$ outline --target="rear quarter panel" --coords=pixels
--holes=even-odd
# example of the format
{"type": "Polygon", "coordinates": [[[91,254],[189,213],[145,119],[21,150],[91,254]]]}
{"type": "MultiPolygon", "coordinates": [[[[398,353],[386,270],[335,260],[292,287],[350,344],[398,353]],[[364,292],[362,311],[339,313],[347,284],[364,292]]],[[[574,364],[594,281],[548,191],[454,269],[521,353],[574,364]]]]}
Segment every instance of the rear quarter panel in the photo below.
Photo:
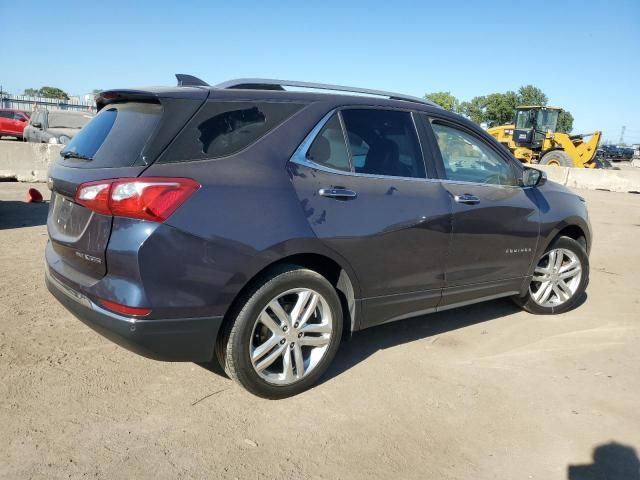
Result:
{"type": "Polygon", "coordinates": [[[311,105],[304,108],[250,147],[236,154],[217,159],[170,163],[155,163],[144,172],[143,176],[190,177],[203,186],[165,222],[165,226],[176,230],[180,235],[163,230],[167,243],[163,246],[157,243],[153,248],[156,253],[141,255],[139,259],[146,284],[146,278],[172,278],[187,289],[189,278],[197,278],[199,289],[191,289],[190,304],[211,305],[210,315],[223,315],[239,291],[258,273],[269,265],[288,256],[304,253],[315,253],[329,257],[344,268],[350,276],[357,297],[359,290],[354,273],[346,261],[321,243],[310,228],[302,206],[293,188],[286,165],[290,157],[306,135],[327,111],[327,106],[311,105]],[[194,238],[192,242],[180,242],[179,237],[186,234],[194,238]],[[154,273],[147,276],[145,271],[154,273]]]}

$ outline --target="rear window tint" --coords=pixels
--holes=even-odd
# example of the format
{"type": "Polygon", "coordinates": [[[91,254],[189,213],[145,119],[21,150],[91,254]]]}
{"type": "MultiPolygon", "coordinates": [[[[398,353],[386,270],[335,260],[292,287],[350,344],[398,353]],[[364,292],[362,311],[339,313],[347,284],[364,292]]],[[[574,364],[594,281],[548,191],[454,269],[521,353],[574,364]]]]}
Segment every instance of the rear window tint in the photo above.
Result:
{"type": "Polygon", "coordinates": [[[106,106],[85,126],[77,133],[62,151],[63,156],[66,152],[72,152],[84,157],[92,158],[90,160],[66,159],[64,163],[69,163],[80,167],[85,166],[93,168],[133,166],[142,153],[147,142],[157,127],[162,115],[162,107],[158,104],[136,103],[124,103],[106,106]]]}
{"type": "Polygon", "coordinates": [[[186,161],[227,156],[236,153],[255,142],[303,107],[302,104],[275,102],[229,102],[211,101],[191,120],[183,132],[178,136],[165,155],[158,161],[167,162],[186,161]]]}

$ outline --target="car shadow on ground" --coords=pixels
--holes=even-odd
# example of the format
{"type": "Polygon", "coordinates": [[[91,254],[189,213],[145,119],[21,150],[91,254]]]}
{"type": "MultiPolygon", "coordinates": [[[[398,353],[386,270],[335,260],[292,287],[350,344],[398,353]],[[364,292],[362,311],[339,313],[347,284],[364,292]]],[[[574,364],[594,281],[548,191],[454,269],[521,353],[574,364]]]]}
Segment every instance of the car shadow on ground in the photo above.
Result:
{"type": "MultiPolygon", "coordinates": [[[[355,333],[349,341],[343,341],[332,364],[317,384],[322,384],[355,366],[380,350],[394,347],[429,337],[435,337],[440,334],[507,316],[520,312],[520,308],[507,298],[503,298],[454,309],[372,327],[355,333]]],[[[199,366],[225,378],[229,378],[215,357],[212,361],[204,363],[198,363],[199,366]]],[[[586,292],[577,302],[574,308],[578,308],[588,300],[586,292]]]]}
{"type": "Polygon", "coordinates": [[[0,200],[0,230],[3,230],[16,228],[37,226],[46,224],[49,206],[49,202],[35,203],[30,203],[19,201],[8,201],[0,200]]]}
{"type": "Polygon", "coordinates": [[[567,468],[567,480],[612,480],[616,479],[635,480],[640,480],[640,460],[635,449],[632,447],[615,442],[611,442],[606,444],[600,445],[593,450],[592,457],[593,461],[591,464],[577,465],[569,465],[567,468]]]}
{"type": "MultiPolygon", "coordinates": [[[[372,327],[355,333],[350,340],[342,342],[335,358],[328,370],[318,383],[318,385],[323,383],[353,367],[378,351],[472,325],[515,313],[521,310],[508,300],[502,299],[480,304],[417,317],[372,327]]],[[[198,365],[216,374],[229,378],[215,357],[210,363],[198,363],[198,365]]]]}
{"type": "Polygon", "coordinates": [[[369,328],[355,333],[349,341],[343,343],[327,373],[323,377],[321,384],[327,381],[360,363],[378,351],[438,335],[444,333],[513,314],[521,310],[508,299],[502,299],[417,317],[369,328]]]}
{"type": "MultiPolygon", "coordinates": [[[[484,302],[431,314],[381,325],[363,330],[354,334],[350,341],[344,342],[338,351],[334,361],[319,383],[323,383],[351,368],[363,361],[380,350],[394,347],[407,343],[452,331],[514,314],[523,310],[506,297],[498,300],[484,302]]],[[[573,308],[578,308],[588,300],[585,292],[573,308]]]]}

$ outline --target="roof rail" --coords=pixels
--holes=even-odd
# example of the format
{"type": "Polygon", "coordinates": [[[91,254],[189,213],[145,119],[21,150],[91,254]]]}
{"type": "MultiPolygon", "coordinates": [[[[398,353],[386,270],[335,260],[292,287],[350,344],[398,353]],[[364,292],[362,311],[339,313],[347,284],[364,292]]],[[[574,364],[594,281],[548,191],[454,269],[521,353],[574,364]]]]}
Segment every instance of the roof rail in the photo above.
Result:
{"type": "Polygon", "coordinates": [[[324,90],[343,91],[345,92],[387,97],[394,100],[400,100],[440,107],[435,103],[425,99],[397,93],[378,90],[319,83],[295,81],[255,78],[244,78],[231,80],[215,85],[215,88],[226,89],[250,89],[273,90],[284,90],[284,86],[324,90]]]}

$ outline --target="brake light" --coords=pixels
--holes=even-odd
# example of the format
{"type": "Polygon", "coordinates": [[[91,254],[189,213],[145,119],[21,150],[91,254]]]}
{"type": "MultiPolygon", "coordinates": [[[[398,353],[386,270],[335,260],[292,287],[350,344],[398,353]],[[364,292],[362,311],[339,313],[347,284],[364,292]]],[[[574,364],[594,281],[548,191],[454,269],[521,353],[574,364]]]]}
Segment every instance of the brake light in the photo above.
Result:
{"type": "Polygon", "coordinates": [[[126,178],[84,183],[79,186],[76,193],[75,201],[97,213],[152,221],[162,223],[201,186],[192,179],[184,178],[142,177],[140,178],[126,178]]]}
{"type": "Polygon", "coordinates": [[[102,306],[108,309],[117,313],[129,316],[147,316],[153,311],[148,308],[144,308],[132,307],[124,305],[114,302],[102,299],[98,299],[98,303],[102,306]]]}

